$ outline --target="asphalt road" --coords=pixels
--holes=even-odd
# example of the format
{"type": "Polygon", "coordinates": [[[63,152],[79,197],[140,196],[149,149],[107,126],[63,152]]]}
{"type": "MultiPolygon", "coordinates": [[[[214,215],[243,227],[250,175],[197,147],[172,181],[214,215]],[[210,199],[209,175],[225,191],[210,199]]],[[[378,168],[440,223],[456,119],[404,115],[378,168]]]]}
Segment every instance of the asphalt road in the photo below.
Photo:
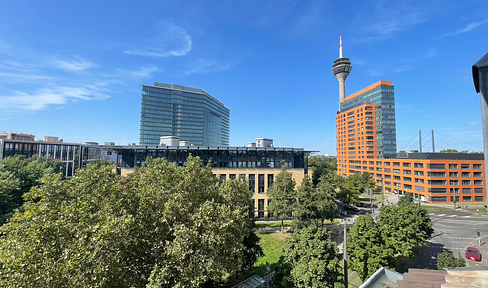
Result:
{"type": "MultiPolygon", "coordinates": [[[[477,234],[477,229],[480,228],[482,237],[488,235],[488,218],[483,218],[473,217],[471,213],[456,211],[444,211],[429,214],[433,223],[434,233],[432,239],[428,241],[427,246],[412,264],[411,268],[430,269],[437,269],[436,263],[437,259],[437,254],[443,251],[444,249],[449,251],[457,258],[460,251],[464,258],[464,250],[478,239],[477,234]]],[[[473,262],[469,260],[466,262],[473,262]]],[[[475,263],[468,263],[475,265],[475,263]]]]}

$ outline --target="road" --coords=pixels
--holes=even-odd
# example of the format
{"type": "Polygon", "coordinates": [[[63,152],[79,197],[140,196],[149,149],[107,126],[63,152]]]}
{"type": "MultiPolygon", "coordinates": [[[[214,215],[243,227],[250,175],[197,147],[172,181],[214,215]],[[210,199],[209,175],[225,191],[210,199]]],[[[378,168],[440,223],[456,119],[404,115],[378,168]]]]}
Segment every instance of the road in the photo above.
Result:
{"type": "MultiPolygon", "coordinates": [[[[430,269],[437,269],[436,263],[437,259],[437,254],[443,251],[444,249],[450,251],[454,256],[458,257],[459,251],[464,257],[464,250],[472,243],[478,240],[477,233],[477,229],[480,228],[482,237],[488,235],[488,218],[483,218],[473,217],[471,213],[453,210],[433,213],[429,214],[433,223],[434,233],[432,239],[428,241],[427,246],[412,264],[411,268],[430,269]]],[[[468,266],[473,266],[477,264],[468,259],[468,266]]]]}

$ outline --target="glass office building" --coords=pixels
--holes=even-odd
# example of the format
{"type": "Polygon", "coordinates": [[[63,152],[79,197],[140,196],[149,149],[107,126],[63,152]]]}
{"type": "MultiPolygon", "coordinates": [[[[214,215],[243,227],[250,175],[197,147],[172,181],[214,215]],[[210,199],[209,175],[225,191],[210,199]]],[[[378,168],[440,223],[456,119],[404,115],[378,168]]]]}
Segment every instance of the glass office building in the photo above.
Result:
{"type": "Polygon", "coordinates": [[[375,104],[375,116],[376,138],[376,143],[377,153],[376,157],[381,158],[391,158],[397,156],[396,137],[395,108],[394,86],[392,85],[391,81],[380,81],[352,95],[347,97],[345,102],[340,103],[340,112],[346,112],[366,104],[375,104]]]}
{"type": "Polygon", "coordinates": [[[159,145],[161,136],[179,136],[182,141],[187,141],[196,146],[220,147],[225,146],[229,146],[230,122],[230,110],[217,100],[202,89],[161,83],[155,82],[154,86],[148,85],[143,85],[142,92],[140,135],[140,144],[155,146],[159,145]]]}

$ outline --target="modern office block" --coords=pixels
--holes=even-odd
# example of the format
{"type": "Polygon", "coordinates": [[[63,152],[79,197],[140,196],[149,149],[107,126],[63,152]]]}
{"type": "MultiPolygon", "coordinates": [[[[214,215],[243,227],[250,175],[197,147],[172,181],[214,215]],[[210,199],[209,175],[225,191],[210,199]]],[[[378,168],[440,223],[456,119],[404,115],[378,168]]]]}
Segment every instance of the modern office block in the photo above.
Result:
{"type": "Polygon", "coordinates": [[[355,174],[369,173],[374,179],[377,186],[385,191],[402,195],[408,192],[413,193],[415,199],[431,203],[454,202],[463,203],[478,202],[482,203],[486,201],[486,184],[484,172],[484,166],[483,154],[422,153],[404,153],[400,156],[396,151],[396,131],[394,87],[391,81],[380,81],[344,98],[341,91],[345,88],[345,80],[340,86],[339,100],[340,110],[336,116],[337,159],[338,174],[344,176],[355,174]]]}
{"type": "Polygon", "coordinates": [[[197,146],[221,147],[229,145],[230,123],[230,110],[217,100],[202,89],[167,84],[155,82],[154,86],[148,85],[143,85],[142,92],[141,117],[140,130],[140,144],[156,146],[158,145],[162,136],[179,136],[181,141],[188,141],[197,146]]]}

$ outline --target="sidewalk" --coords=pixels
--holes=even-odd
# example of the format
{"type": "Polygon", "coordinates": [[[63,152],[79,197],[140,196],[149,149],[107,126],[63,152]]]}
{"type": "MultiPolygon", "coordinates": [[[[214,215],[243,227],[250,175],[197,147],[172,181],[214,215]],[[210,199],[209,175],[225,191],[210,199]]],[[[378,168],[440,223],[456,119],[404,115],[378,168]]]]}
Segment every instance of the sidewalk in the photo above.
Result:
{"type": "Polygon", "coordinates": [[[468,267],[483,266],[487,266],[488,250],[488,236],[486,236],[481,238],[481,247],[478,240],[472,243],[469,247],[473,247],[478,249],[480,252],[482,256],[482,258],[480,262],[471,261],[466,259],[466,263],[468,267]]]}

